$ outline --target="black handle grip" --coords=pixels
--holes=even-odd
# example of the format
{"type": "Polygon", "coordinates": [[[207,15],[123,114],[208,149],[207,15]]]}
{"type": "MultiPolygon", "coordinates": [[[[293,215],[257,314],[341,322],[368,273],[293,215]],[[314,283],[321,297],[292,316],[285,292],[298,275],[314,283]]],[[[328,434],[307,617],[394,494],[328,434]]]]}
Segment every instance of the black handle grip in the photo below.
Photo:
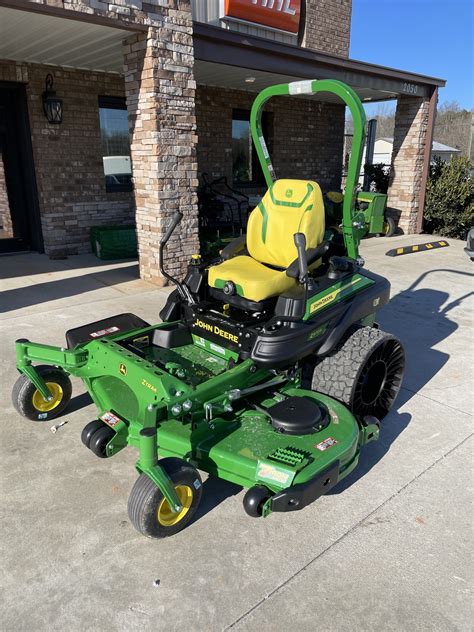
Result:
{"type": "Polygon", "coordinates": [[[306,277],[308,273],[308,268],[306,258],[306,239],[304,233],[294,233],[294,242],[297,249],[299,266],[299,279],[300,283],[304,283],[306,277]]]}
{"type": "Polygon", "coordinates": [[[176,227],[183,218],[183,213],[177,211],[173,216],[169,225],[164,235],[160,241],[160,245],[165,245],[171,236],[174,231],[176,227]]]}

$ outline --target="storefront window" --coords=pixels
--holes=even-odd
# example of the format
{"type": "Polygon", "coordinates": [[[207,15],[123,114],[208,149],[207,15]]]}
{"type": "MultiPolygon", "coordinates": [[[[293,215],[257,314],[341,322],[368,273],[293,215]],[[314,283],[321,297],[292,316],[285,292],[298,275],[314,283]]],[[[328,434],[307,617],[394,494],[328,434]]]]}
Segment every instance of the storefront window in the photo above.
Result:
{"type": "Polygon", "coordinates": [[[107,192],[120,191],[132,191],[131,171],[130,149],[127,112],[125,99],[114,97],[99,97],[99,110],[103,163],[106,187],[107,192]]]}
{"type": "MultiPolygon", "coordinates": [[[[250,118],[250,111],[244,110],[233,110],[232,125],[232,165],[233,181],[234,185],[260,185],[264,183],[264,178],[251,137],[249,120],[250,118]]],[[[267,141],[270,141],[270,113],[263,113],[262,122],[263,131],[267,141]]]]}

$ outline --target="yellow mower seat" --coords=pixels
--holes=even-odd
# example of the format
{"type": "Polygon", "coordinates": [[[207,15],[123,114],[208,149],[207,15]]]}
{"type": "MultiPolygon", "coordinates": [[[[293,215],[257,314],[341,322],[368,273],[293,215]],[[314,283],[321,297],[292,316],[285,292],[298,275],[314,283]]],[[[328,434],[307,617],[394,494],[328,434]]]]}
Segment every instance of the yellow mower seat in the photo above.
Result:
{"type": "Polygon", "coordinates": [[[323,198],[319,185],[314,181],[282,179],[273,183],[258,206],[250,214],[247,229],[246,246],[250,256],[237,256],[209,269],[208,282],[211,287],[222,289],[227,281],[233,281],[238,295],[248,300],[258,302],[281,294],[298,284],[295,279],[286,275],[286,269],[297,257],[297,250],[294,241],[294,234],[301,231],[306,236],[306,249],[315,248],[323,241],[325,227],[323,198]]]}

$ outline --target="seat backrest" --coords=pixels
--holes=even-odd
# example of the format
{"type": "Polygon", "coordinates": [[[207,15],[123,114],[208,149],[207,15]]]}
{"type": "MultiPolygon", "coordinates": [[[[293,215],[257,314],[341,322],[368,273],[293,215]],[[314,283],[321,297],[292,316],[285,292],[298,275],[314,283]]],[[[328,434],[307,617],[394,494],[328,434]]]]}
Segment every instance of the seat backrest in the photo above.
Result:
{"type": "Polygon", "coordinates": [[[247,248],[251,256],[262,263],[286,269],[297,257],[297,251],[294,242],[294,233],[301,232],[305,234],[307,249],[317,247],[323,240],[325,228],[325,221],[323,197],[319,186],[315,181],[283,179],[273,183],[259,204],[252,212],[249,217],[247,229],[247,248]]]}

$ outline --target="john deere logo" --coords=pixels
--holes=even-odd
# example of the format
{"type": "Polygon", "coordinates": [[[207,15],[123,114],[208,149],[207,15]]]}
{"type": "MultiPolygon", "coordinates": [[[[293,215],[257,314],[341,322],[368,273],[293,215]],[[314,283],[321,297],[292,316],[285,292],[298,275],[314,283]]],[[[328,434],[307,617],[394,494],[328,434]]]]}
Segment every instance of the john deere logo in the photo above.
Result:
{"type": "Polygon", "coordinates": [[[293,194],[293,190],[291,189],[287,189],[285,193],[285,195],[287,198],[291,198],[293,194]]]}
{"type": "Polygon", "coordinates": [[[121,374],[125,376],[127,372],[127,368],[126,368],[125,364],[121,363],[119,366],[119,370],[120,374],[121,374]]]}

